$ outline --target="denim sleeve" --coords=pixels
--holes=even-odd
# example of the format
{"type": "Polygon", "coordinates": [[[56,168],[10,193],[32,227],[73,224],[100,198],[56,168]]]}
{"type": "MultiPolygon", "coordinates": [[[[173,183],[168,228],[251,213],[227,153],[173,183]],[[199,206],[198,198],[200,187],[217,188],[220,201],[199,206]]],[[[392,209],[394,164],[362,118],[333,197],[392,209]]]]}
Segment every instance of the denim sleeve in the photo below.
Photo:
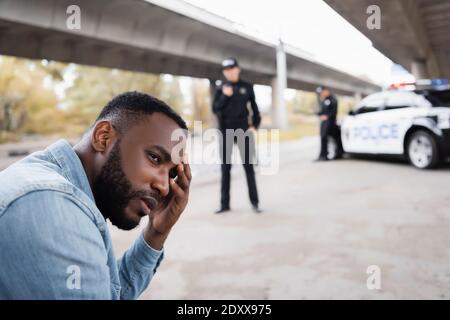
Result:
{"type": "Polygon", "coordinates": [[[164,256],[163,250],[158,251],[150,247],[145,241],[142,232],[131,248],[126,251],[122,258],[118,260],[120,282],[122,287],[120,299],[135,299],[146,289],[150,282],[164,256]]]}
{"type": "Polygon", "coordinates": [[[14,201],[6,210],[0,218],[0,299],[111,299],[111,286],[104,242],[99,231],[89,215],[88,210],[81,207],[70,194],[48,190],[30,192],[14,201]]]}

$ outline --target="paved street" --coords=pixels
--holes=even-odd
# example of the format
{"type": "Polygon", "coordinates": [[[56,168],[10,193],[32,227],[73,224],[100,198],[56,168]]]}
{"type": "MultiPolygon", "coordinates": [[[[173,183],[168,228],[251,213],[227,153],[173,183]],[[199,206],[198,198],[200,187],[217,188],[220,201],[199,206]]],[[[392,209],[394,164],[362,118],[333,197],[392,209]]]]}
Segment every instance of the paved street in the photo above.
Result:
{"type": "MultiPolygon", "coordinates": [[[[169,166],[189,157],[193,178],[187,206],[176,225],[164,218],[150,225],[151,231],[172,228],[164,247],[164,260],[139,300],[156,300],[161,308],[163,300],[333,300],[450,299],[450,152],[450,0],[382,0],[260,1],[157,0],[72,1],[26,0],[0,0],[0,171],[35,152],[43,150],[64,137],[73,146],[86,137],[76,148],[78,156],[63,146],[32,161],[0,175],[0,237],[0,299],[79,296],[86,298],[105,296],[104,288],[83,287],[96,274],[117,280],[111,247],[119,259],[140,237],[149,220],[156,221],[150,212],[133,231],[120,230],[107,221],[112,239],[104,246],[87,237],[104,235],[105,220],[96,212],[103,225],[91,226],[93,203],[122,228],[136,223],[131,216],[157,206],[147,195],[151,190],[165,194],[163,185],[178,170],[169,166]],[[240,144],[245,163],[254,163],[256,175],[247,164],[244,168],[236,145],[231,160],[231,211],[215,215],[221,206],[221,162],[229,163],[229,145],[240,144]],[[338,157],[342,150],[380,154],[406,153],[416,167],[403,160],[344,154],[343,159],[318,162],[320,137],[333,137],[333,157],[338,157]],[[250,203],[249,192],[256,206],[255,176],[262,213],[250,203]],[[84,198],[64,182],[80,186],[91,198],[84,198]],[[435,170],[417,170],[436,166],[441,155],[449,158],[435,170]],[[72,223],[85,209],[90,211],[72,223]]],[[[181,304],[180,316],[206,314],[216,310],[181,304]]],[[[222,313],[241,314],[256,313],[243,305],[222,313]]],[[[224,190],[228,186],[229,166],[224,166],[224,190]]],[[[139,281],[131,271],[131,287],[139,281]]]]}
{"type": "MultiPolygon", "coordinates": [[[[219,171],[211,170],[208,178],[202,177],[193,182],[190,205],[173,231],[166,245],[166,257],[149,288],[143,295],[142,299],[331,299],[450,298],[450,210],[450,169],[448,165],[436,171],[420,171],[405,163],[351,159],[325,163],[311,163],[317,152],[317,137],[283,144],[281,148],[281,168],[276,176],[257,176],[264,213],[258,216],[250,210],[243,169],[237,166],[232,179],[232,212],[221,216],[211,214],[219,202],[219,171]],[[381,268],[381,291],[367,290],[367,267],[375,264],[381,268]]],[[[140,231],[124,232],[113,228],[114,244],[119,254],[123,252],[140,231]]]]}
{"type": "MultiPolygon", "coordinates": [[[[232,213],[218,216],[212,213],[219,205],[219,166],[193,166],[195,177],[192,186],[190,204],[166,243],[166,257],[142,299],[331,299],[450,298],[450,209],[450,165],[431,171],[420,171],[405,163],[390,161],[348,159],[325,163],[313,163],[318,147],[318,138],[306,138],[298,141],[282,143],[280,149],[280,169],[278,174],[269,176],[257,175],[263,214],[257,216],[250,209],[242,166],[233,167],[232,188],[232,213]],[[367,267],[376,264],[381,270],[381,291],[367,290],[367,267]]],[[[17,145],[3,145],[0,149],[3,167],[20,157],[6,157],[7,151],[25,149],[31,152],[47,145],[56,139],[30,141],[17,145]]],[[[111,227],[114,244],[119,257],[142,229],[125,232],[111,227]]]]}

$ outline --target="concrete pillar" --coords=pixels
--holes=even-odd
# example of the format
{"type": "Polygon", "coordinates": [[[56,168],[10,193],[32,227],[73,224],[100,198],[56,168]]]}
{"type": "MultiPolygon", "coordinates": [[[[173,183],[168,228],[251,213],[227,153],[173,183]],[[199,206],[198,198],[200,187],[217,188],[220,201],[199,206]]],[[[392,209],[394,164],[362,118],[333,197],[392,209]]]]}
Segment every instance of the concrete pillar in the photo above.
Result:
{"type": "Polygon", "coordinates": [[[417,80],[420,79],[428,79],[429,77],[426,61],[422,61],[416,60],[417,61],[413,61],[411,65],[411,72],[417,80]]]}
{"type": "Polygon", "coordinates": [[[286,106],[286,102],[284,98],[284,93],[287,86],[287,73],[286,54],[284,50],[284,46],[280,39],[276,54],[277,76],[272,81],[272,105],[273,127],[283,129],[288,129],[288,119],[286,106]]]}
{"type": "Polygon", "coordinates": [[[276,128],[274,127],[278,127],[277,120],[277,108],[278,100],[277,102],[278,96],[277,79],[275,76],[271,81],[271,90],[272,88],[271,96],[272,100],[271,105],[272,106],[271,111],[271,127],[276,128]]]}

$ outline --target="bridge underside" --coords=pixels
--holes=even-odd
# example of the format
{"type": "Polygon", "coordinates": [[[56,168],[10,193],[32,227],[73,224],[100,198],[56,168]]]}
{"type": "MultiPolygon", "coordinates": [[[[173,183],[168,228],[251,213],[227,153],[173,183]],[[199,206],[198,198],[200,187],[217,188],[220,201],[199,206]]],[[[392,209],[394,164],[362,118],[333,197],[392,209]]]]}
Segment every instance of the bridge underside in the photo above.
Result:
{"type": "Polygon", "coordinates": [[[446,0],[325,0],[330,6],[371,40],[374,46],[395,62],[401,64],[418,78],[439,77],[450,78],[450,1],[446,0]],[[381,29],[370,30],[367,26],[368,15],[367,8],[372,5],[378,5],[381,10],[381,29]]]}

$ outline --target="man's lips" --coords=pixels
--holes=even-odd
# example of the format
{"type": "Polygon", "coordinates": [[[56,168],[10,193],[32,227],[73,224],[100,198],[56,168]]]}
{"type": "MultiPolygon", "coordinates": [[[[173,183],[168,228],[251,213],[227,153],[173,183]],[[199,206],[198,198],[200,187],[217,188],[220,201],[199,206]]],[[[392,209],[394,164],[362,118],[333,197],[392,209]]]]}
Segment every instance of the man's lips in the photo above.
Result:
{"type": "Polygon", "coordinates": [[[155,209],[157,207],[158,203],[158,201],[154,198],[150,196],[146,196],[141,198],[141,201],[143,205],[143,209],[144,211],[147,215],[151,213],[151,211],[155,209]]]}

